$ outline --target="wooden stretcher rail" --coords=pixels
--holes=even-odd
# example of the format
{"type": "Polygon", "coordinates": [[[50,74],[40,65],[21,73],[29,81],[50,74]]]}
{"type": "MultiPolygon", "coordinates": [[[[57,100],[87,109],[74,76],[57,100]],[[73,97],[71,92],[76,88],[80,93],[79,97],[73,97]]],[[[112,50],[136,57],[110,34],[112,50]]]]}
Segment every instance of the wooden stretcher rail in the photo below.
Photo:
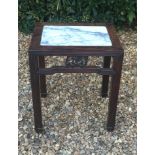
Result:
{"type": "Polygon", "coordinates": [[[39,74],[44,75],[48,75],[58,73],[96,73],[102,75],[111,75],[115,74],[115,71],[113,69],[105,68],[98,67],[94,66],[80,67],[69,67],[59,66],[55,66],[51,68],[40,68],[38,71],[39,74]]]}

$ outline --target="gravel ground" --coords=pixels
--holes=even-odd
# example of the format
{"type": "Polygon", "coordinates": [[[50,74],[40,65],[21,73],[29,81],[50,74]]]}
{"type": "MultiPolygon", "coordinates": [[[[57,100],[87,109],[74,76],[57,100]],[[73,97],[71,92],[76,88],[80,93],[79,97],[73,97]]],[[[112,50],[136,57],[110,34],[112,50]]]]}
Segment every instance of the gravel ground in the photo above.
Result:
{"type": "MultiPolygon", "coordinates": [[[[31,39],[31,35],[25,35],[19,32],[19,121],[19,137],[18,139],[19,155],[94,155],[136,155],[136,136],[137,138],[136,121],[137,112],[136,105],[136,31],[128,30],[118,32],[121,41],[125,51],[124,63],[123,66],[121,84],[115,130],[111,133],[106,131],[106,121],[107,115],[108,99],[103,98],[100,96],[101,82],[101,76],[94,74],[55,74],[52,76],[47,76],[47,89],[49,94],[47,98],[42,99],[42,105],[43,121],[45,132],[44,134],[39,134],[35,133],[34,129],[33,110],[32,105],[31,90],[29,78],[28,55],[28,47],[31,39]]],[[[47,57],[46,59],[48,68],[50,66],[64,64],[65,57],[47,57]]],[[[102,57],[90,57],[88,64],[101,65],[102,61],[102,57]]]]}

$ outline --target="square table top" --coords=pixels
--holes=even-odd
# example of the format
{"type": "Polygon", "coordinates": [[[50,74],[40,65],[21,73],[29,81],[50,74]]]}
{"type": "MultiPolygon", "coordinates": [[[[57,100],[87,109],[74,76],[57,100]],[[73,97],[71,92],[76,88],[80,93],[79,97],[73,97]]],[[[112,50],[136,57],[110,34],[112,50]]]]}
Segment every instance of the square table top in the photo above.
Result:
{"type": "Polygon", "coordinates": [[[88,51],[90,55],[94,55],[98,53],[113,52],[118,53],[123,52],[120,42],[116,34],[114,27],[111,25],[106,25],[101,23],[97,24],[76,23],[72,24],[48,23],[37,23],[35,26],[31,41],[30,47],[29,48],[29,52],[34,53],[43,54],[47,53],[51,55],[79,55],[84,54],[88,55],[88,51]]]}
{"type": "Polygon", "coordinates": [[[104,26],[58,26],[45,25],[43,28],[40,45],[43,46],[112,46],[112,43],[106,27],[104,26]]]}

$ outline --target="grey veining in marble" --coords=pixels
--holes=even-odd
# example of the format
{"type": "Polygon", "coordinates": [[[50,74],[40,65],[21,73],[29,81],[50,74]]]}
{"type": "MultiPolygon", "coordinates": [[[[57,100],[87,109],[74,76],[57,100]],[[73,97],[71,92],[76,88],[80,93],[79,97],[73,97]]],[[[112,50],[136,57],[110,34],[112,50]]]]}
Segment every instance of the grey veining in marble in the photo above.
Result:
{"type": "Polygon", "coordinates": [[[111,41],[106,27],[104,26],[44,26],[43,29],[40,45],[43,46],[112,46],[112,42],[111,41]]]}

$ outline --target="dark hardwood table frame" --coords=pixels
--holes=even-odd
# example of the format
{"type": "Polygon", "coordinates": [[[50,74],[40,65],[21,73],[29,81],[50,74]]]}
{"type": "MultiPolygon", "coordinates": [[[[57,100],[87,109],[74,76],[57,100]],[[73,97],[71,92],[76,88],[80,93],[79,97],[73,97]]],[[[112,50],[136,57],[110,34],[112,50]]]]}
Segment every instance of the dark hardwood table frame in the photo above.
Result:
{"type": "Polygon", "coordinates": [[[34,32],[32,36],[31,43],[29,49],[29,57],[30,75],[31,79],[32,95],[34,114],[35,129],[37,133],[42,132],[43,130],[42,120],[41,105],[41,97],[47,97],[46,82],[46,75],[51,75],[57,73],[96,73],[102,76],[103,81],[102,84],[102,88],[101,93],[102,97],[107,97],[108,95],[109,76],[113,77],[111,80],[110,91],[109,104],[108,108],[107,129],[109,131],[113,131],[115,126],[115,122],[117,106],[117,102],[118,98],[122,66],[124,51],[116,34],[115,28],[111,25],[107,25],[99,23],[100,24],[94,24],[78,23],[74,24],[44,23],[37,23],[34,29],[34,32]],[[42,31],[44,25],[63,25],[94,26],[106,26],[112,42],[112,46],[40,46],[40,43],[42,31]],[[45,56],[103,56],[104,60],[103,67],[92,66],[80,67],[75,67],[57,66],[50,68],[45,68],[45,56]],[[112,68],[110,66],[112,58],[112,68]]]}

